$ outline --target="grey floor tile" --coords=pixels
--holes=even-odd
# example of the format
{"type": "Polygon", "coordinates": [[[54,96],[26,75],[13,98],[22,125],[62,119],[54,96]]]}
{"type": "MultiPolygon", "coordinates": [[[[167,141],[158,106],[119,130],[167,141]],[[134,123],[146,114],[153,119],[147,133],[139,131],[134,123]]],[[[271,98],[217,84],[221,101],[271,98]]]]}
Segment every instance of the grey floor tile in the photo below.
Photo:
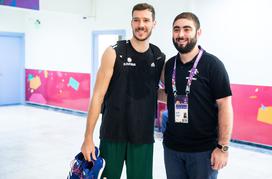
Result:
{"type": "MultiPolygon", "coordinates": [[[[85,128],[86,118],[84,115],[72,115],[67,113],[30,106],[0,106],[0,179],[28,179],[32,178],[43,179],[65,179],[68,173],[71,160],[80,151],[80,147],[82,142],[85,128]]],[[[272,166],[272,152],[263,152],[260,150],[246,148],[242,145],[232,144],[230,151],[229,165],[219,172],[219,179],[238,179],[242,178],[249,179],[272,179],[271,164],[272,166]]],[[[166,179],[163,158],[163,150],[161,138],[156,137],[156,141],[154,147],[154,167],[153,172],[154,179],[166,179]]],[[[96,141],[96,145],[99,145],[99,130],[98,127],[95,130],[94,140],[96,141]]],[[[125,179],[125,167],[123,170],[122,179],[125,179]]],[[[97,126],[101,124],[98,122],[97,126]]]]}

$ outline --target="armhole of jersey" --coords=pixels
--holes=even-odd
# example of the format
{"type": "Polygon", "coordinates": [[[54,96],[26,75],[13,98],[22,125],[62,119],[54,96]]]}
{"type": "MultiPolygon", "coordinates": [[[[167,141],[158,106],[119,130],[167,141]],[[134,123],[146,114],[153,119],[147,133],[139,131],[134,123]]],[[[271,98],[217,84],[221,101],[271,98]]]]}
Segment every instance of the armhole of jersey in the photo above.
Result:
{"type": "Polygon", "coordinates": [[[161,51],[156,45],[150,44],[151,46],[152,51],[154,55],[155,61],[156,62],[161,59],[164,61],[165,55],[165,54],[161,52],[161,51]]]}
{"type": "MultiPolygon", "coordinates": [[[[120,67],[118,72],[118,68],[117,66],[119,62],[118,63],[119,56],[123,53],[124,55],[125,48],[122,47],[125,47],[126,43],[123,39],[122,41],[117,41],[117,43],[116,44],[111,46],[115,52],[116,54],[116,56],[113,69],[113,74],[111,80],[112,81],[115,77],[115,75],[117,75],[121,69],[121,67],[120,67]]],[[[103,114],[106,108],[106,106],[105,102],[109,97],[110,93],[109,93],[111,86],[111,81],[108,88],[108,89],[104,97],[103,102],[101,108],[101,114],[103,114]]]]}
{"type": "Polygon", "coordinates": [[[162,70],[165,57],[165,54],[161,52],[161,51],[157,46],[150,43],[153,55],[154,55],[154,62],[157,68],[156,69],[158,74],[160,70],[161,72],[162,70]]]}
{"type": "Polygon", "coordinates": [[[124,53],[123,51],[126,49],[122,47],[125,47],[125,41],[123,40],[121,41],[117,41],[117,43],[111,47],[114,49],[114,50],[116,54],[116,56],[113,69],[114,69],[114,71],[116,70],[118,62],[118,60],[121,54],[125,54],[124,53]]]}

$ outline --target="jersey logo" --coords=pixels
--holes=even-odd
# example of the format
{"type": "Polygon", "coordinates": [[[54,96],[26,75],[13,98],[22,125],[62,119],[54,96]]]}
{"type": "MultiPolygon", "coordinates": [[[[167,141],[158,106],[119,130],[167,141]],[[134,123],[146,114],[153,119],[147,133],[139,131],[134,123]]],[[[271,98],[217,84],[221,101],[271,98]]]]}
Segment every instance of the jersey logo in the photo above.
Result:
{"type": "MultiPolygon", "coordinates": [[[[193,76],[192,80],[197,80],[196,76],[195,75],[196,75],[200,72],[196,69],[195,71],[194,78],[193,76]]],[[[188,72],[190,75],[191,70],[189,70],[188,72]]],[[[188,80],[189,78],[189,76],[185,78],[188,80]]]]}
{"type": "Polygon", "coordinates": [[[125,62],[124,61],[123,66],[136,66],[136,63],[132,63],[132,60],[129,56],[127,59],[127,62],[125,62]]]}
{"type": "Polygon", "coordinates": [[[155,67],[155,63],[153,62],[151,65],[151,67],[155,67]]]}

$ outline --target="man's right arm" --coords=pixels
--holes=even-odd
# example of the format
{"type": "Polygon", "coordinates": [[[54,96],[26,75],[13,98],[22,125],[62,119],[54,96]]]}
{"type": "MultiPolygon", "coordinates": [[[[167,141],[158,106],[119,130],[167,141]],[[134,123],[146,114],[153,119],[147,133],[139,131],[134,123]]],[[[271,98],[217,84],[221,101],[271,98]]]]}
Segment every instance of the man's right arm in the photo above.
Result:
{"type": "Polygon", "coordinates": [[[116,53],[114,49],[112,47],[108,47],[105,51],[102,57],[101,64],[98,71],[93,94],[89,108],[88,113],[85,132],[84,140],[81,148],[81,152],[83,153],[85,159],[89,161],[91,160],[90,157],[90,153],[94,159],[96,159],[95,154],[95,147],[93,139],[93,135],[94,129],[100,113],[102,104],[110,82],[111,78],[113,74],[113,70],[116,57],[116,53]]]}

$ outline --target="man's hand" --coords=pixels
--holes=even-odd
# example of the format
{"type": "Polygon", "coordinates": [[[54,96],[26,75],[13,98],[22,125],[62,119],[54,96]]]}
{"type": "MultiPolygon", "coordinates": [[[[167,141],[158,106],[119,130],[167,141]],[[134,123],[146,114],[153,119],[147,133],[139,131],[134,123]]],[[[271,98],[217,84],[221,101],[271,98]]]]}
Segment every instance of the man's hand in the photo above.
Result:
{"type": "Polygon", "coordinates": [[[226,166],[228,161],[228,154],[229,156],[228,152],[222,152],[220,149],[216,148],[215,148],[212,153],[211,156],[211,164],[213,169],[215,170],[219,170],[226,166]]]}
{"type": "Polygon", "coordinates": [[[81,148],[81,152],[83,153],[85,160],[89,161],[90,163],[91,159],[91,154],[92,156],[92,157],[95,161],[96,160],[95,151],[95,146],[93,142],[91,141],[93,140],[89,140],[85,139],[83,143],[81,148]]]}

